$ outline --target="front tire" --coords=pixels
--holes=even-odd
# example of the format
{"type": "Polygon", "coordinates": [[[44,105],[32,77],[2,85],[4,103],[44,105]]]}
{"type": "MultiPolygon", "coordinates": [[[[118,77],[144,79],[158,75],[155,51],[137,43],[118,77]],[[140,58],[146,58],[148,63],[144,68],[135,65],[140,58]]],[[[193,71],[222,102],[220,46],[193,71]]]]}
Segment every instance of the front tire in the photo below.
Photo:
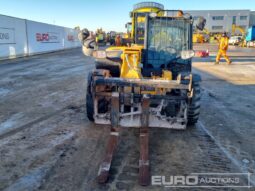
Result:
{"type": "Polygon", "coordinates": [[[191,102],[188,106],[188,125],[193,125],[198,122],[200,111],[200,107],[201,91],[199,82],[193,82],[193,96],[191,102]]]}

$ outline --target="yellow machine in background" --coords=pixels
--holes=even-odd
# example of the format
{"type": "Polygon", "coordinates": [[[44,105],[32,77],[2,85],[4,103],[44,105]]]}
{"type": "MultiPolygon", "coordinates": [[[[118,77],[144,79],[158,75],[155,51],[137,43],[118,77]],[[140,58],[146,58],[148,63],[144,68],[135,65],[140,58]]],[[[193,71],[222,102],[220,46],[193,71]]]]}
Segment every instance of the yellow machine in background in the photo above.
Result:
{"type": "MultiPolygon", "coordinates": [[[[204,43],[209,41],[210,39],[211,34],[204,26],[203,30],[200,29],[196,27],[193,27],[193,35],[192,39],[193,43],[204,43]]],[[[199,22],[203,21],[205,26],[206,22],[206,20],[202,17],[200,16],[195,19],[194,20],[194,25],[196,26],[199,22]]]]}
{"type": "Polygon", "coordinates": [[[193,36],[193,43],[201,43],[210,42],[208,43],[216,42],[215,39],[215,38],[219,38],[221,35],[217,33],[212,33],[207,29],[205,27],[203,31],[199,31],[199,30],[194,31],[193,36]]]}
{"type": "Polygon", "coordinates": [[[105,46],[106,44],[106,35],[105,30],[104,32],[102,28],[98,28],[100,29],[97,29],[96,34],[96,41],[97,45],[101,46],[105,46]]]}
{"type": "Polygon", "coordinates": [[[234,35],[236,31],[240,30],[239,31],[241,32],[242,36],[245,36],[246,34],[245,28],[244,30],[243,27],[235,25],[234,23],[232,26],[232,35],[234,35]]]}
{"type": "Polygon", "coordinates": [[[199,33],[195,33],[194,35],[193,33],[193,40],[192,38],[193,43],[204,43],[205,42],[204,35],[199,33]]]}
{"type": "Polygon", "coordinates": [[[245,45],[246,32],[245,29],[244,29],[240,26],[235,25],[234,23],[232,26],[232,35],[234,36],[236,31],[240,31],[241,35],[242,33],[241,42],[240,41],[239,46],[244,47],[245,45]]]}

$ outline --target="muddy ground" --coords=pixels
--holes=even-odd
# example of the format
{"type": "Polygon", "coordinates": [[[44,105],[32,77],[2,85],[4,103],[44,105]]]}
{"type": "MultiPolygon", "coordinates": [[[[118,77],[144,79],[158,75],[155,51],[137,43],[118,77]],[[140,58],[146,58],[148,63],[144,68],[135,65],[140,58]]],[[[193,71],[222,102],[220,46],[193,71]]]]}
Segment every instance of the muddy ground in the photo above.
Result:
{"type": "MultiPolygon", "coordinates": [[[[121,140],[112,165],[111,175],[107,184],[99,186],[95,180],[100,162],[104,155],[110,127],[91,124],[86,117],[85,105],[86,79],[88,72],[94,68],[93,59],[84,57],[79,48],[66,51],[0,62],[0,190],[115,190],[255,190],[254,186],[250,188],[167,188],[163,186],[154,186],[142,187],[138,185],[138,170],[139,150],[138,131],[134,129],[122,129],[121,134],[121,140]]],[[[194,58],[194,72],[200,73],[202,77],[202,105],[200,119],[196,126],[190,127],[184,131],[160,129],[150,129],[150,153],[151,175],[169,176],[180,175],[188,175],[192,173],[254,173],[255,165],[255,74],[255,49],[240,48],[230,47],[229,53],[234,63],[229,67],[224,61],[219,65],[213,65],[217,46],[210,45],[196,45],[194,49],[209,49],[211,56],[207,58],[194,58]]],[[[251,186],[255,185],[255,175],[251,174],[250,182],[251,186]]],[[[242,185],[247,185],[244,177],[242,185]]]]}

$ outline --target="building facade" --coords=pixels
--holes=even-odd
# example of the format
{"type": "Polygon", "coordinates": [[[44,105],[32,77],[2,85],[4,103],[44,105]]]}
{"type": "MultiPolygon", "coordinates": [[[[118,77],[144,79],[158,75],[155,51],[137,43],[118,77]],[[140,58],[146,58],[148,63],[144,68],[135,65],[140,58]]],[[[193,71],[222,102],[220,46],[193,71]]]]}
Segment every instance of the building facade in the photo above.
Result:
{"type": "Polygon", "coordinates": [[[251,26],[255,26],[255,11],[251,11],[250,14],[250,21],[249,25],[251,26]]]}
{"type": "MultiPolygon", "coordinates": [[[[232,31],[232,25],[234,24],[237,26],[241,27],[246,30],[248,29],[251,23],[250,20],[251,11],[249,10],[193,10],[191,11],[186,11],[184,12],[188,13],[193,16],[194,20],[196,20],[201,16],[205,18],[206,20],[206,25],[205,27],[209,32],[214,33],[221,33],[225,31],[226,32],[231,33],[232,31]]],[[[239,30],[236,30],[235,34],[241,34],[239,30]]]]}

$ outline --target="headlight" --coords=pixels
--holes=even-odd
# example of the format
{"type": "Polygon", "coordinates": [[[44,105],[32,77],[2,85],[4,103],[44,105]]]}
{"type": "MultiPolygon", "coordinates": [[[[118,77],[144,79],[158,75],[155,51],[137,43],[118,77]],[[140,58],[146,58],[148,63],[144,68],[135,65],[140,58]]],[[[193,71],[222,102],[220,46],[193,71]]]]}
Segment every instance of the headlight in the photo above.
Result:
{"type": "Polygon", "coordinates": [[[104,58],[115,59],[121,58],[121,54],[124,53],[120,50],[105,50],[107,51],[101,50],[96,50],[98,51],[94,51],[93,55],[95,58],[102,59],[104,58]]]}
{"type": "Polygon", "coordinates": [[[181,51],[181,58],[185,60],[188,59],[192,58],[193,56],[194,58],[195,52],[192,50],[185,50],[181,51]]]}
{"type": "Polygon", "coordinates": [[[124,52],[120,50],[107,50],[106,52],[106,56],[109,58],[120,58],[122,53],[124,52]]]}
{"type": "Polygon", "coordinates": [[[97,50],[99,51],[95,51],[93,56],[96,58],[100,58],[98,59],[102,58],[106,58],[106,51],[105,51],[97,50]]]}

